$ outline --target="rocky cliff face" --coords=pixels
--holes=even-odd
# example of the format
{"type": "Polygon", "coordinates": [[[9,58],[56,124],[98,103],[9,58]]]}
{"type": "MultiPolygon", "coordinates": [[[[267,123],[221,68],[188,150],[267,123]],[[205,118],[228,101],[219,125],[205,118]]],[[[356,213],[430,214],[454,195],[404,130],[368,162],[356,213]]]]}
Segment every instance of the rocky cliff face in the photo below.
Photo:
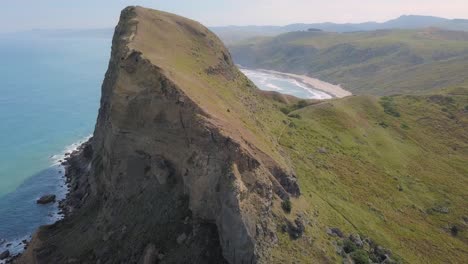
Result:
{"type": "Polygon", "coordinates": [[[66,219],[52,226],[41,228],[19,262],[32,263],[260,263],[268,261],[268,250],[276,241],[276,227],[272,217],[273,201],[299,195],[299,188],[287,160],[272,147],[273,139],[261,133],[255,114],[259,107],[249,96],[255,96],[255,89],[233,64],[228,52],[217,38],[204,27],[193,21],[166,13],[137,7],[129,7],[123,11],[114,36],[110,64],[103,83],[101,105],[94,135],[87,152],[76,156],[72,179],[72,211],[66,219]]]}

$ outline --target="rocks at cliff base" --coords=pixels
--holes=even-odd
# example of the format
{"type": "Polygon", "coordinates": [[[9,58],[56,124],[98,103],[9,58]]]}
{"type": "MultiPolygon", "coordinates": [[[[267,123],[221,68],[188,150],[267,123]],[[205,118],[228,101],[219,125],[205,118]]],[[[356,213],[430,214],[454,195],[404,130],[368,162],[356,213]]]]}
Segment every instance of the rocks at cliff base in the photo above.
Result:
{"type": "Polygon", "coordinates": [[[0,260],[3,260],[10,257],[10,253],[9,250],[6,250],[1,253],[0,254],[0,260]]]}
{"type": "MultiPolygon", "coordinates": [[[[383,247],[379,245],[374,241],[370,238],[364,237],[358,234],[351,234],[346,238],[342,232],[341,234],[342,236],[333,235],[338,237],[336,244],[337,253],[343,257],[344,261],[343,263],[400,263],[397,256],[394,256],[390,250],[383,247]]],[[[331,229],[327,229],[327,233],[332,236],[332,232],[331,229]]],[[[335,228],[336,231],[340,229],[335,228]]]]}
{"type": "Polygon", "coordinates": [[[48,195],[44,195],[39,198],[36,202],[38,204],[47,204],[55,202],[56,199],[56,195],[50,194],[46,194],[48,195]]]}
{"type": "Polygon", "coordinates": [[[176,238],[178,239],[176,239],[178,244],[183,244],[186,239],[187,239],[187,235],[184,233],[183,233],[176,238]]]}
{"type": "Polygon", "coordinates": [[[155,245],[153,244],[148,244],[144,251],[143,258],[143,264],[150,264],[157,263],[158,259],[158,251],[155,245]]]}
{"type": "Polygon", "coordinates": [[[449,208],[445,206],[437,206],[430,209],[432,210],[432,211],[437,213],[444,214],[448,214],[449,212],[449,208]]]}
{"type": "Polygon", "coordinates": [[[293,222],[288,220],[286,220],[286,224],[283,227],[283,231],[288,233],[292,239],[298,239],[302,236],[305,231],[305,222],[301,216],[298,216],[293,222]]]}

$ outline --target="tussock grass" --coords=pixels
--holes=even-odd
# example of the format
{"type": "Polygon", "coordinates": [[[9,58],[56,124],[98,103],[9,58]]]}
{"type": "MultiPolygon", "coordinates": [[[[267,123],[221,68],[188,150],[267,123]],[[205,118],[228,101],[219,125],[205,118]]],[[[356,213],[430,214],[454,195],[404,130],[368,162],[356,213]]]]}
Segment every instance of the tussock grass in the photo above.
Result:
{"type": "Polygon", "coordinates": [[[291,217],[300,212],[305,212],[310,222],[304,239],[293,241],[282,235],[274,258],[278,261],[289,261],[289,258],[306,263],[341,262],[340,258],[334,251],[334,239],[326,234],[326,228],[336,226],[349,233],[357,233],[373,238],[407,263],[461,263],[468,255],[468,231],[459,232],[458,228],[468,213],[466,194],[468,187],[468,134],[466,130],[468,118],[464,108],[468,101],[467,88],[447,89],[438,95],[412,96],[394,96],[390,98],[381,98],[370,96],[357,96],[328,101],[291,112],[299,114],[303,118],[289,120],[295,125],[287,127],[280,139],[280,144],[291,157],[300,181],[302,197],[292,201],[291,217]],[[401,115],[397,117],[393,114],[396,108],[401,115]],[[446,108],[447,112],[441,111],[442,106],[446,108]],[[325,261],[320,254],[327,256],[325,261]],[[454,236],[453,228],[457,230],[454,236]]]}

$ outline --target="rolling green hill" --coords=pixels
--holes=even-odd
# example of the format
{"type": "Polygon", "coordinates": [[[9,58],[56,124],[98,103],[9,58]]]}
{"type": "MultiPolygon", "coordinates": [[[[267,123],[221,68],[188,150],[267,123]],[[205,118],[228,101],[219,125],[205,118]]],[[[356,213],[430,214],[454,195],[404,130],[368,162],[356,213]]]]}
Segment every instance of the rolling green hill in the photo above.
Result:
{"type": "Polygon", "coordinates": [[[289,113],[287,128],[281,133],[279,141],[291,156],[298,174],[303,196],[293,201],[293,215],[304,210],[310,222],[306,232],[310,239],[292,241],[283,235],[275,256],[277,261],[287,262],[289,258],[302,263],[312,263],[325,262],[322,258],[324,251],[335,263],[342,260],[334,251],[334,245],[340,244],[341,239],[327,235],[323,230],[336,226],[348,233],[358,233],[362,236],[372,237],[382,245],[390,249],[406,263],[459,263],[468,256],[467,214],[468,162],[468,89],[459,87],[428,95],[406,95],[386,97],[354,96],[315,104],[289,113]]]}
{"type": "Polygon", "coordinates": [[[466,82],[468,78],[466,71],[468,67],[468,32],[446,31],[432,28],[421,30],[383,30],[367,32],[340,33],[320,32],[293,32],[274,37],[259,37],[230,46],[235,62],[248,67],[270,69],[286,72],[304,74],[333,83],[341,84],[355,94],[364,94],[385,95],[401,93],[410,94],[436,90],[441,88],[466,82]]]}

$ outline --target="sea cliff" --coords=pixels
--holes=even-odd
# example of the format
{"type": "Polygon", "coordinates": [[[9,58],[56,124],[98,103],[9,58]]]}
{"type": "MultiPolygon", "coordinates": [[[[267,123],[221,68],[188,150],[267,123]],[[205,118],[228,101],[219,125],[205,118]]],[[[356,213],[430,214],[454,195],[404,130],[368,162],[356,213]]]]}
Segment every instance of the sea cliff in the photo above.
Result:
{"type": "Polygon", "coordinates": [[[274,201],[288,200],[290,196],[299,196],[300,192],[288,158],[275,147],[275,139],[262,132],[261,122],[255,114],[263,108],[271,108],[273,104],[258,96],[258,91],[234,65],[227,50],[215,35],[198,23],[172,14],[138,7],[129,7],[123,10],[113,38],[111,57],[103,85],[101,103],[93,139],[71,158],[67,172],[71,185],[71,191],[63,205],[68,211],[66,218],[51,226],[42,227],[34,236],[27,250],[16,262],[23,263],[155,263],[260,263],[268,261],[270,247],[276,243],[276,226],[273,217],[274,201]]]}

